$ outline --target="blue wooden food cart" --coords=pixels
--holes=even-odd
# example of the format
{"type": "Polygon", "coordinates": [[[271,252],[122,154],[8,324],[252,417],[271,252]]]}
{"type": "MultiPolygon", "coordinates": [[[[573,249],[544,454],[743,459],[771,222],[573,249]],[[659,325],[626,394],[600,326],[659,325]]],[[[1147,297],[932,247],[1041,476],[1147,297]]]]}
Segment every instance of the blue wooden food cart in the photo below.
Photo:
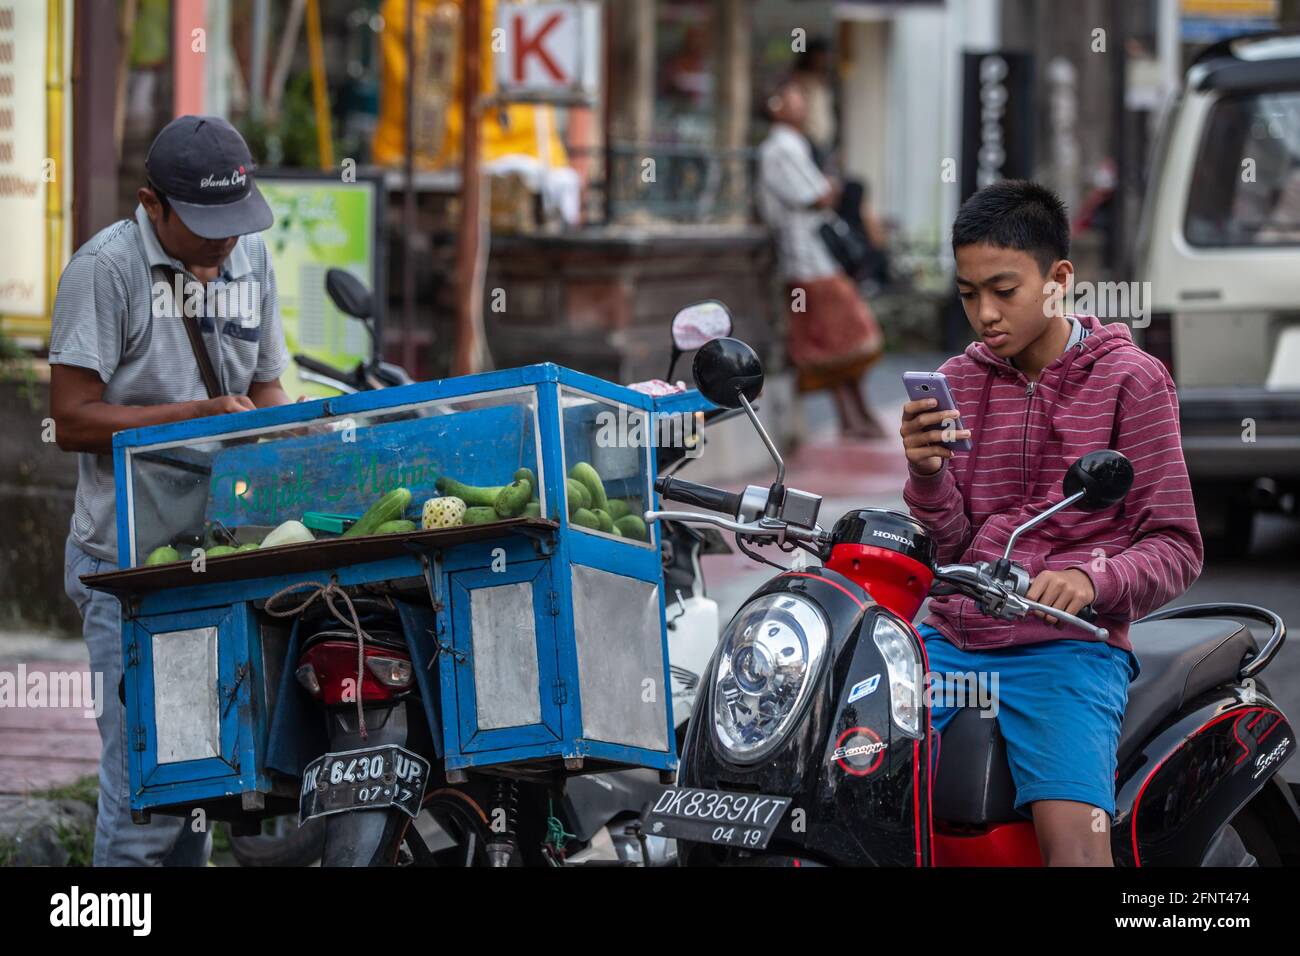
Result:
{"type": "Polygon", "coordinates": [[[608,499],[623,502],[633,517],[652,507],[656,415],[688,415],[708,405],[695,392],[659,399],[551,364],[538,365],[123,432],[114,437],[120,570],[88,577],[86,583],[120,597],[131,804],[137,818],[204,807],[214,817],[247,820],[296,808],[298,776],[314,754],[305,734],[307,697],[293,676],[298,636],[294,622],[268,614],[266,599],[294,585],[378,586],[402,598],[403,623],[435,748],[452,782],[472,771],[524,776],[642,767],[669,777],[676,768],[658,529],[635,520],[610,529],[575,522],[580,493],[567,476],[582,461],[597,471],[608,499]],[[425,530],[418,528],[420,503],[439,496],[440,477],[477,487],[502,486],[521,468],[536,473],[536,515],[425,530]],[[245,547],[288,519],[358,515],[397,486],[410,489],[417,531],[355,537],[318,533],[314,540],[206,557],[216,542],[245,547]],[[149,566],[148,556],[170,545],[180,560],[149,566]]]}

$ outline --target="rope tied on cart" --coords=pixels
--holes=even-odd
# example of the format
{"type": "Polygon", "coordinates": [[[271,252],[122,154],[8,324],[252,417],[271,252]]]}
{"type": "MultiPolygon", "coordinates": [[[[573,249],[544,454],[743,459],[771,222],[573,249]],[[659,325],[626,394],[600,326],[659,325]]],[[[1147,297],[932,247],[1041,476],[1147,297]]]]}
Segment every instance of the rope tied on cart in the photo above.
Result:
{"type": "Polygon", "coordinates": [[[356,707],[360,737],[364,740],[368,737],[364,719],[362,693],[364,670],[364,644],[366,640],[374,640],[361,626],[358,614],[349,595],[333,581],[326,585],[316,581],[302,581],[280,590],[267,599],[264,606],[265,612],[276,618],[295,617],[305,612],[317,599],[322,598],[335,618],[353,632],[357,641],[356,707]],[[282,598],[307,587],[315,588],[308,597],[295,607],[277,611],[272,606],[282,598]],[[334,603],[335,595],[342,598],[350,618],[344,615],[334,603]]]}

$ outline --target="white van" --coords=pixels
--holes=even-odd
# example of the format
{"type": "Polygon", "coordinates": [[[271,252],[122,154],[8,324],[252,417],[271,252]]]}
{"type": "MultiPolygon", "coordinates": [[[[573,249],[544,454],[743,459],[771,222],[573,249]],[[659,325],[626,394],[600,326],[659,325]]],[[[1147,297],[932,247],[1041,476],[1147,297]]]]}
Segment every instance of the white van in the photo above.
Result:
{"type": "Polygon", "coordinates": [[[1184,450],[1197,501],[1198,516],[1209,552],[1237,556],[1249,549],[1256,509],[1293,505],[1300,488],[1300,34],[1270,34],[1228,40],[1205,49],[1188,70],[1182,90],[1168,107],[1156,147],[1135,248],[1136,278],[1151,282],[1150,325],[1137,333],[1141,345],[1169,367],[1179,390],[1184,450]]]}

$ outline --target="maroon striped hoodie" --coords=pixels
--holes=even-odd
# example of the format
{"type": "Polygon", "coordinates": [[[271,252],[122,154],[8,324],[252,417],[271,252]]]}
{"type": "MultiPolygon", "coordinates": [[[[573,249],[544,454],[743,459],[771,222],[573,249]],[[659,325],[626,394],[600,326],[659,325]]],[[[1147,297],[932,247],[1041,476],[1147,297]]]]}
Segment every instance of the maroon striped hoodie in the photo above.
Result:
{"type": "MultiPolygon", "coordinates": [[[[942,365],[966,428],[972,430],[972,452],[959,453],[932,476],[910,475],[903,494],[912,514],[935,534],[938,563],[992,561],[1000,557],[1014,528],[1060,499],[1062,480],[1070,463],[1087,452],[1110,448],[1125,454],[1134,465],[1135,479],[1129,495],[1119,504],[1092,514],[1070,507],[1021,537],[1012,556],[1033,576],[1045,569],[1079,568],[1092,578],[1099,625],[1110,629],[1109,644],[1129,651],[1128,624],[1183,593],[1201,573],[1203,549],[1181,446],[1176,389],[1164,366],[1135,345],[1124,323],[1102,325],[1095,317],[1077,317],[1092,332],[1045,367],[1035,383],[979,341],[942,365]]],[[[970,598],[954,595],[932,598],[926,622],[962,649],[989,649],[1061,639],[1088,639],[1084,631],[1053,627],[1035,615],[1014,623],[985,616],[970,598]]]]}

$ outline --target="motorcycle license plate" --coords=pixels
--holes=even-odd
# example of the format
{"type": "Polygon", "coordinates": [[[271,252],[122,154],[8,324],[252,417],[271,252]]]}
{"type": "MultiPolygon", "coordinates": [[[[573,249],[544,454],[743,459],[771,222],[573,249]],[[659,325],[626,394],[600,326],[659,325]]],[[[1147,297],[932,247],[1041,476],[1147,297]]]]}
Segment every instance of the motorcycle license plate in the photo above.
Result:
{"type": "Polygon", "coordinates": [[[764,849],[790,804],[792,798],[749,793],[739,793],[668,786],[644,812],[642,822],[644,832],[651,835],[752,849],[764,849]]]}
{"type": "Polygon", "coordinates": [[[351,810],[396,807],[414,818],[419,813],[430,770],[430,762],[397,744],[378,747],[323,755],[308,765],[303,774],[300,795],[299,825],[311,818],[351,810]]]}

